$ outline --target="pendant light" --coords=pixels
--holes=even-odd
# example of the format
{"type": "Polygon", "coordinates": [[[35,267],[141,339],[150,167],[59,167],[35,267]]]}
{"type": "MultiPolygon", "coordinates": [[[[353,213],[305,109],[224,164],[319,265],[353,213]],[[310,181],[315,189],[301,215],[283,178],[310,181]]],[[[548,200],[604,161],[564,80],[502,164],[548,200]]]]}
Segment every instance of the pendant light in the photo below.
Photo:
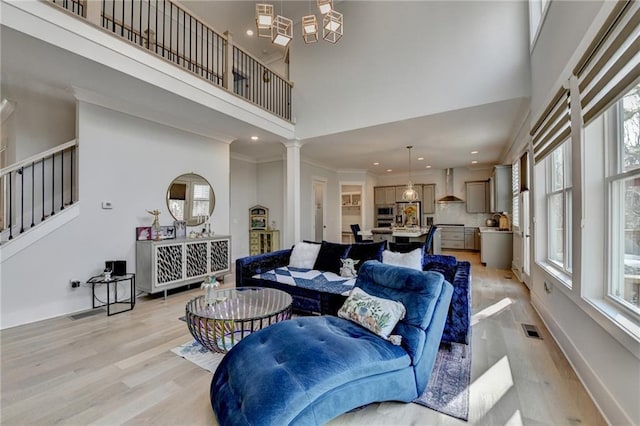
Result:
{"type": "Polygon", "coordinates": [[[411,150],[414,146],[407,146],[409,153],[409,180],[407,186],[402,195],[403,201],[414,202],[418,200],[418,194],[414,188],[413,189],[413,184],[411,180],[411,150]]]}
{"type": "Polygon", "coordinates": [[[309,1],[309,14],[302,17],[302,33],[303,39],[306,44],[314,43],[318,41],[318,23],[315,14],[311,14],[310,5],[309,1]]]}
{"type": "MultiPolygon", "coordinates": [[[[272,30],[272,43],[284,47],[288,46],[291,41],[293,37],[293,22],[292,20],[281,15],[277,15],[273,21],[272,30]]],[[[281,0],[281,14],[283,11],[283,5],[281,0]]]]}
{"type": "Polygon", "coordinates": [[[272,38],[272,29],[274,14],[274,9],[273,5],[269,4],[256,4],[256,23],[257,33],[259,37],[272,38]]]}

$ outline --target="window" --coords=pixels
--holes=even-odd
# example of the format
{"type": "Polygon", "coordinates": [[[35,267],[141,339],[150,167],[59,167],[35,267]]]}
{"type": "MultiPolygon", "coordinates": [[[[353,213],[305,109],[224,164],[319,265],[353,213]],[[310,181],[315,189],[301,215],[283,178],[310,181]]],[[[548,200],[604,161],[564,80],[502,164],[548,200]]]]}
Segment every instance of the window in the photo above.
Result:
{"type": "Polygon", "coordinates": [[[512,165],[512,224],[514,228],[519,228],[520,220],[519,198],[520,190],[520,184],[519,180],[520,176],[520,161],[518,158],[512,165]]]}
{"type": "Polygon", "coordinates": [[[192,217],[205,216],[209,216],[209,193],[210,189],[209,185],[196,184],[194,183],[192,187],[193,188],[192,217]]]}
{"type": "Polygon", "coordinates": [[[529,4],[530,36],[530,46],[534,45],[538,35],[543,22],[546,11],[550,0],[530,0],[529,4]]]}
{"type": "Polygon", "coordinates": [[[609,259],[608,266],[609,280],[607,293],[610,298],[640,315],[640,163],[640,84],[638,84],[619,101],[615,109],[616,135],[610,143],[611,158],[613,158],[608,175],[609,193],[609,259]]]}
{"type": "Polygon", "coordinates": [[[567,274],[571,274],[571,149],[570,140],[567,140],[557,148],[544,160],[546,164],[546,196],[547,218],[547,261],[561,271],[567,274]]]}

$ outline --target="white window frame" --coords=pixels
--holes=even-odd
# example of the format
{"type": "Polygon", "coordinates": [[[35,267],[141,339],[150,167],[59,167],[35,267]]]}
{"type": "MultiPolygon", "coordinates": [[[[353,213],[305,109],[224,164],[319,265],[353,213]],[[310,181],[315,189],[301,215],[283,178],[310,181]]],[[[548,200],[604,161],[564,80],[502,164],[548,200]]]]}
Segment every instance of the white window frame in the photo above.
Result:
{"type": "Polygon", "coordinates": [[[529,0],[529,19],[530,51],[532,51],[536,43],[548,11],[551,0],[529,0]]]}
{"type": "Polygon", "coordinates": [[[515,231],[520,231],[521,216],[520,203],[519,204],[520,196],[520,158],[518,157],[512,164],[512,224],[515,231]]]}
{"type": "Polygon", "coordinates": [[[605,142],[609,160],[606,169],[606,191],[605,198],[607,202],[606,220],[607,224],[605,236],[608,255],[605,260],[606,276],[603,292],[605,299],[636,319],[640,320],[640,308],[612,294],[614,290],[614,285],[624,279],[624,268],[620,269],[620,257],[624,255],[624,248],[621,253],[620,229],[624,226],[621,222],[623,213],[621,207],[622,200],[619,198],[624,196],[624,190],[617,191],[613,188],[617,183],[622,182],[630,178],[640,178],[640,167],[627,171],[623,171],[623,159],[622,139],[624,135],[622,105],[623,100],[621,98],[615,105],[607,117],[610,123],[605,142]]]}
{"type": "MultiPolygon", "coordinates": [[[[567,182],[571,175],[571,139],[567,139],[544,159],[545,163],[545,191],[546,231],[546,250],[545,263],[559,272],[564,276],[572,277],[572,238],[571,207],[572,185],[567,182]],[[562,221],[563,231],[563,258],[562,263],[550,257],[550,244],[552,240],[551,231],[551,225],[550,198],[559,194],[562,194],[562,203],[563,217],[562,221]],[[561,188],[557,189],[553,189],[552,184],[554,178],[553,173],[553,155],[559,149],[563,150],[563,179],[561,188]]],[[[562,280],[563,284],[570,288],[573,286],[571,280],[562,280]]]]}

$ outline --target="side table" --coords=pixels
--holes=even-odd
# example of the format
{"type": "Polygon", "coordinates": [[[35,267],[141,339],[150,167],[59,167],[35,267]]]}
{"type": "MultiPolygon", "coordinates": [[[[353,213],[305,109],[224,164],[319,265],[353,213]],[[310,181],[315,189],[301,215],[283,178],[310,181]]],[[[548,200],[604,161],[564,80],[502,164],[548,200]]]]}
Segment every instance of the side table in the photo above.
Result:
{"type": "Polygon", "coordinates": [[[112,276],[109,280],[102,276],[93,277],[86,282],[92,286],[92,305],[94,309],[100,307],[107,306],[107,315],[109,316],[132,310],[135,305],[135,274],[131,273],[120,276],[112,276]],[[130,299],[118,300],[118,283],[128,281],[129,281],[130,287],[130,299]],[[107,291],[107,296],[106,303],[104,303],[98,299],[95,294],[95,289],[96,285],[106,285],[107,291]],[[129,305],[129,309],[124,309],[113,312],[111,310],[111,305],[124,304],[129,305]],[[113,284],[114,297],[112,302],[111,300],[111,288],[113,284]],[[103,303],[101,304],[96,304],[96,301],[103,303]]]}

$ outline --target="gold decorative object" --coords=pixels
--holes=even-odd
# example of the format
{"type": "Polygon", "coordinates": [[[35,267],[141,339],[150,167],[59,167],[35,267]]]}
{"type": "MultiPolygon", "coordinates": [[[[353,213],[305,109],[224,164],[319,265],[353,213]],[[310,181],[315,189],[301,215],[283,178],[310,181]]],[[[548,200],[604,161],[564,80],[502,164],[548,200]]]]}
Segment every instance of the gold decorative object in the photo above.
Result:
{"type": "Polygon", "coordinates": [[[317,0],[317,4],[321,14],[325,15],[333,10],[332,0],[317,0]]]}
{"type": "Polygon", "coordinates": [[[323,16],[323,39],[331,43],[335,43],[342,37],[343,33],[343,15],[335,10],[332,10],[323,16]]]}
{"type": "Polygon", "coordinates": [[[280,46],[286,47],[291,41],[293,37],[293,21],[290,19],[280,15],[277,15],[273,22],[272,29],[272,42],[280,46]]]}
{"type": "Polygon", "coordinates": [[[318,25],[317,20],[315,15],[306,15],[308,16],[303,16],[302,21],[302,33],[304,41],[308,44],[318,42],[318,25]]]}
{"type": "Polygon", "coordinates": [[[159,210],[156,209],[152,211],[147,210],[147,212],[153,215],[154,215],[154,220],[152,224],[152,227],[155,232],[154,240],[159,240],[160,238],[160,234],[159,215],[161,214],[159,210]]]}
{"type": "Polygon", "coordinates": [[[256,4],[256,24],[257,32],[259,37],[266,37],[271,38],[272,34],[272,27],[273,23],[274,9],[273,5],[267,4],[256,4]]]}

